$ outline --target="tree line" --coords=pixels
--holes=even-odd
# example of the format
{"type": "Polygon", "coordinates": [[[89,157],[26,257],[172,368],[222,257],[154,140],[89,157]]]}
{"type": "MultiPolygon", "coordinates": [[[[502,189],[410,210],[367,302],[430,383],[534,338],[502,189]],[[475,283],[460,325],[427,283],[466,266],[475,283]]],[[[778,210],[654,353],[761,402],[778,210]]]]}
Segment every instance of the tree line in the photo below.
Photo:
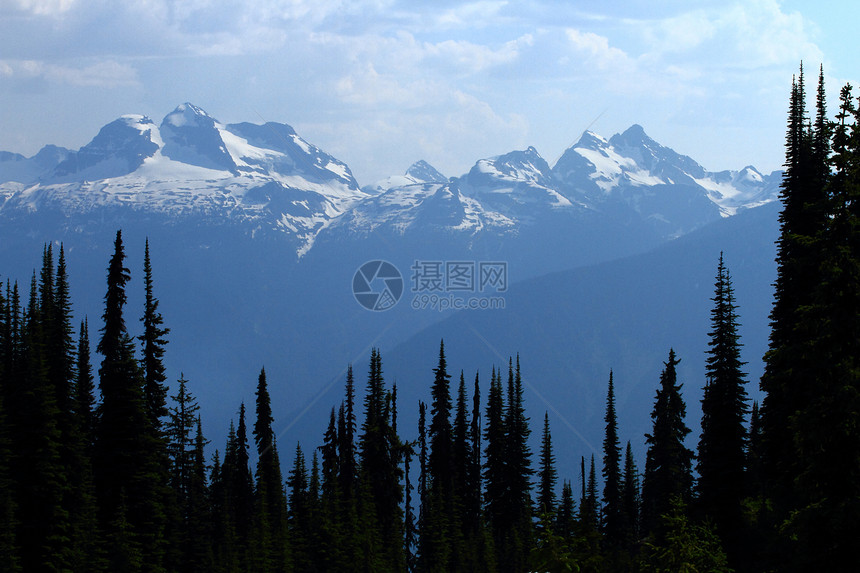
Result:
{"type": "Polygon", "coordinates": [[[199,405],[183,375],[169,393],[163,361],[169,333],[159,309],[147,241],[143,257],[144,299],[139,336],[132,336],[126,324],[129,271],[121,232],[117,232],[95,350],[101,361],[94,373],[87,318],[74,329],[64,246],[44,245],[40,271],[32,273],[27,294],[8,278],[0,291],[0,567],[3,571],[254,572],[313,571],[762,571],[849,570],[860,519],[860,378],[858,189],[860,185],[860,120],[850,85],[842,89],[836,119],[828,120],[820,72],[814,121],[807,116],[802,67],[791,89],[771,337],[762,380],[763,404],[750,403],[738,329],[738,307],[728,267],[720,254],[714,282],[700,436],[695,452],[689,446],[686,408],[676,370],[679,360],[671,348],[657,381],[643,470],[619,435],[613,373],[607,375],[602,457],[580,458],[580,476],[559,480],[549,416],[543,415],[538,452],[531,451],[532,422],[526,409],[519,355],[492,367],[489,381],[450,370],[441,341],[427,401],[418,403],[418,428],[398,428],[397,386],[386,382],[380,350],[372,349],[362,397],[351,365],[347,370],[342,401],[333,407],[319,446],[289,452],[292,461],[282,465],[265,369],[260,371],[253,405],[240,404],[224,444],[208,457],[199,405]]]}

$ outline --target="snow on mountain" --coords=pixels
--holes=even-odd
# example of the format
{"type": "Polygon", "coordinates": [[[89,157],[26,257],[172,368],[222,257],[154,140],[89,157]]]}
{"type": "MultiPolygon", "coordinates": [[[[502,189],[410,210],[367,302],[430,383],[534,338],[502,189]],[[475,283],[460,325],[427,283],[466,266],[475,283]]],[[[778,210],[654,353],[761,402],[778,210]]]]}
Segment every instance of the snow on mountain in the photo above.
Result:
{"type": "Polygon", "coordinates": [[[685,194],[688,200],[698,204],[704,211],[712,208],[698,200],[703,196],[713,203],[722,217],[733,215],[739,208],[757,206],[776,199],[778,195],[779,173],[764,176],[750,166],[739,172],[727,171],[716,173],[709,172],[692,159],[660,144],[649,137],[641,126],[633,125],[624,132],[607,140],[592,132],[585,132],[577,143],[565,151],[552,170],[555,179],[568,196],[581,196],[594,205],[604,205],[615,202],[623,203],[642,214],[658,191],[671,187],[677,190],[686,188],[685,194]]]}
{"type": "Polygon", "coordinates": [[[390,177],[365,190],[378,196],[366,200],[351,210],[336,226],[348,228],[357,233],[365,234],[382,227],[399,234],[418,229],[475,234],[482,231],[505,233],[515,230],[518,224],[527,224],[540,215],[548,212],[573,208],[573,203],[553,188],[554,183],[548,164],[532,146],[523,151],[515,151],[501,156],[479,160],[466,176],[449,180],[423,160],[411,166],[405,175],[390,177]]]}
{"type": "Polygon", "coordinates": [[[17,153],[0,151],[0,183],[13,181],[21,183],[33,182],[46,175],[69,156],[70,150],[53,145],[46,145],[35,155],[29,158],[17,153]]]}
{"type": "Polygon", "coordinates": [[[424,160],[420,160],[408,168],[404,175],[394,175],[387,178],[372,185],[364,187],[365,191],[372,194],[376,194],[383,193],[393,188],[401,188],[414,185],[422,185],[428,183],[445,183],[449,180],[435,168],[424,160]]]}
{"type": "Polygon", "coordinates": [[[462,181],[466,193],[485,203],[494,209],[506,214],[512,215],[524,205],[528,205],[532,209],[539,206],[554,209],[573,207],[573,202],[556,190],[550,168],[533,146],[523,151],[515,151],[497,157],[479,160],[462,181]]]}
{"type": "Polygon", "coordinates": [[[66,159],[59,163],[44,180],[49,183],[61,183],[85,180],[99,180],[122,176],[133,172],[158,150],[159,146],[153,139],[153,130],[155,126],[149,118],[141,115],[126,115],[103,127],[92,141],[76,152],[69,153],[66,159]]]}
{"type": "Polygon", "coordinates": [[[36,159],[28,160],[9,154],[0,157],[0,213],[31,212],[42,208],[58,210],[69,216],[85,214],[103,207],[128,207],[139,212],[163,214],[172,217],[196,217],[211,223],[247,223],[250,233],[275,231],[288,234],[300,256],[309,249],[319,231],[364,197],[347,165],[300,138],[290,126],[275,123],[222,125],[197,106],[187,103],[178,106],[158,126],[144,115],[126,115],[103,127],[93,140],[76,152],[69,152],[50,169],[37,169],[36,159]],[[29,161],[27,169],[8,167],[29,161]]]}
{"type": "Polygon", "coordinates": [[[570,222],[598,213],[622,225],[643,225],[662,238],[677,237],[718,218],[777,199],[779,174],[763,175],[750,166],[740,171],[708,172],[695,161],[652,140],[638,124],[608,139],[587,131],[551,168],[534,147],[480,160],[463,176],[449,179],[424,160],[414,163],[406,172],[360,189],[347,165],[302,139],[289,125],[240,123],[224,125],[191,103],[183,103],[157,124],[144,115],[126,115],[104,126],[91,142],[74,152],[49,145],[32,158],[6,152],[0,153],[0,216],[51,208],[70,218],[104,208],[128,208],[141,213],[165,215],[174,222],[191,218],[207,224],[242,224],[248,234],[269,233],[286,237],[300,257],[309,251],[320,232],[329,227],[338,229],[334,236],[363,235],[384,230],[395,235],[431,231],[472,236],[485,232],[495,236],[517,233],[525,226],[544,226],[569,234],[570,222]]]}

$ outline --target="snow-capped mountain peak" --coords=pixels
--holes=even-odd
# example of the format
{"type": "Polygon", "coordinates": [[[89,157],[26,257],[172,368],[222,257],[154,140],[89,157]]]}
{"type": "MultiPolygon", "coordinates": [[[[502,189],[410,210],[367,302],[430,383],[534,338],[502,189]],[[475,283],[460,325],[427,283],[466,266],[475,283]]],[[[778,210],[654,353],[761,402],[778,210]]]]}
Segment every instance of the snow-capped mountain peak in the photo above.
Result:
{"type": "Polygon", "coordinates": [[[418,182],[425,182],[429,183],[436,182],[443,183],[447,181],[447,178],[435,168],[424,160],[419,160],[411,166],[409,168],[406,172],[406,176],[414,178],[418,182]]]}
{"type": "Polygon", "coordinates": [[[367,194],[361,191],[347,165],[300,138],[290,126],[272,123],[261,126],[242,124],[224,126],[199,107],[186,102],[165,116],[159,127],[145,115],[127,114],[104,126],[92,141],[75,152],[53,154],[57,162],[46,170],[35,170],[35,156],[23,170],[18,157],[0,158],[0,176],[13,171],[28,177],[6,178],[0,189],[5,200],[0,203],[0,209],[9,212],[22,208],[28,210],[57,209],[70,216],[103,207],[126,207],[145,212],[206,221],[217,224],[250,223],[248,232],[269,231],[288,234],[300,256],[311,246],[317,233],[367,194]],[[6,169],[7,164],[18,169],[6,169]]]}

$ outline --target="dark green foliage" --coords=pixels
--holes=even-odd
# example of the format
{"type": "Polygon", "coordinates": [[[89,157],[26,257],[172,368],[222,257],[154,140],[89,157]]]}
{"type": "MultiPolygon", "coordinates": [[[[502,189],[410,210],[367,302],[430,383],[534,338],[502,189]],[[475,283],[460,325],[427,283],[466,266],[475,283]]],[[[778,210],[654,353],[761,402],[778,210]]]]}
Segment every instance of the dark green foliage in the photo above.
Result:
{"type": "Polygon", "coordinates": [[[622,478],[621,500],[622,546],[631,553],[635,552],[639,538],[640,528],[640,508],[639,475],[635,462],[630,441],[628,441],[626,447],[624,468],[622,478]]]}
{"type": "Polygon", "coordinates": [[[423,546],[421,568],[426,571],[453,570],[458,568],[463,558],[462,534],[455,496],[455,483],[459,478],[458,473],[464,473],[468,454],[466,450],[465,431],[467,424],[465,417],[465,383],[462,378],[460,387],[463,392],[458,410],[460,414],[458,444],[460,452],[455,452],[455,448],[451,416],[450,376],[447,371],[443,341],[440,345],[438,364],[434,371],[434,380],[431,387],[431,416],[428,434],[429,447],[427,459],[425,504],[422,508],[424,514],[421,533],[423,546]]]}
{"type": "Polygon", "coordinates": [[[126,329],[123,312],[127,297],[124,289],[131,276],[124,264],[125,256],[121,233],[118,232],[108,270],[102,333],[97,349],[103,356],[99,372],[102,401],[99,407],[93,458],[94,479],[103,527],[111,528],[121,514],[143,556],[145,569],[159,572],[164,566],[167,541],[165,537],[167,492],[165,486],[165,455],[163,442],[154,436],[147,416],[143,390],[143,374],[135,357],[133,340],[126,329]],[[120,502],[123,495],[127,506],[120,512],[120,502]]]}
{"type": "MultiPolygon", "coordinates": [[[[21,570],[16,536],[16,520],[15,515],[17,507],[16,500],[10,475],[10,467],[12,456],[8,432],[7,419],[2,394],[0,394],[0,569],[13,573],[21,570]]],[[[0,391],[7,380],[3,375],[2,365],[0,366],[0,391]]],[[[0,315],[4,314],[5,303],[0,292],[0,315]]],[[[5,325],[0,321],[0,329],[5,325]]]]}
{"type": "Polygon", "coordinates": [[[614,547],[620,543],[623,537],[621,487],[621,453],[618,433],[614,391],[613,373],[610,371],[604,420],[606,424],[603,445],[603,476],[604,484],[602,514],[602,528],[607,544],[614,547]]]}
{"type": "Polygon", "coordinates": [[[550,519],[555,513],[555,489],[557,478],[557,472],[555,466],[555,456],[553,452],[552,442],[549,423],[548,412],[545,412],[545,416],[541,443],[540,460],[539,481],[537,501],[537,515],[540,516],[546,514],[550,519]]]}
{"type": "Polygon", "coordinates": [[[713,573],[728,573],[734,570],[728,566],[728,560],[722,548],[718,537],[711,528],[690,522],[686,515],[686,509],[680,497],[676,496],[670,500],[669,511],[661,516],[660,530],[665,533],[658,542],[646,542],[639,570],[643,572],[666,573],[688,571],[705,571],[713,573]]]}
{"type": "Polygon", "coordinates": [[[96,421],[95,412],[95,387],[90,358],[90,347],[88,329],[88,323],[86,319],[81,323],[76,365],[75,400],[75,406],[79,428],[90,455],[92,446],[95,436],[96,421]]]}
{"type": "Polygon", "coordinates": [[[368,535],[378,535],[378,539],[365,541],[374,545],[380,542],[387,552],[379,556],[380,562],[391,568],[402,568],[405,562],[402,549],[403,519],[401,504],[403,499],[401,458],[403,447],[394,429],[394,406],[391,393],[386,391],[382,371],[381,356],[378,349],[372,350],[365,400],[365,417],[360,438],[360,480],[368,498],[359,504],[365,514],[358,516],[366,522],[365,530],[368,535]]]}
{"type": "Polygon", "coordinates": [[[164,383],[166,379],[165,368],[163,362],[163,358],[167,341],[165,337],[169,333],[169,329],[163,327],[163,318],[158,309],[159,301],[154,295],[153,281],[149,250],[148,238],[145,243],[144,266],[144,280],[145,294],[144,313],[140,320],[143,324],[144,332],[139,338],[142,345],[142,358],[141,363],[144,379],[144,394],[148,419],[156,434],[161,433],[161,419],[167,415],[167,389],[164,383]]]}
{"type": "Polygon", "coordinates": [[[256,473],[255,506],[253,529],[249,550],[253,568],[262,573],[285,571],[288,567],[289,557],[287,546],[287,508],[279,457],[273,427],[273,417],[265,370],[261,368],[256,393],[256,418],[253,431],[258,457],[256,473]]]}
{"type": "Polygon", "coordinates": [[[815,121],[811,126],[803,120],[806,113],[801,69],[800,79],[793,84],[790,102],[776,290],[772,315],[772,331],[761,388],[766,392],[761,409],[762,463],[765,473],[765,508],[773,508],[769,519],[780,529],[770,548],[775,565],[785,570],[828,569],[837,571],[853,561],[852,538],[860,522],[860,488],[857,484],[860,479],[860,377],[857,359],[860,348],[860,266],[858,226],[858,117],[849,85],[841,91],[836,123],[825,122],[823,74],[819,78],[815,121]]]}
{"type": "Polygon", "coordinates": [[[65,446],[60,428],[60,411],[57,405],[56,388],[49,379],[46,336],[34,274],[31,284],[29,301],[21,324],[20,336],[12,362],[11,379],[15,381],[8,388],[8,409],[10,428],[15,438],[12,453],[11,475],[17,487],[17,541],[19,545],[22,569],[27,570],[71,568],[74,558],[70,542],[71,522],[66,503],[70,494],[67,468],[64,463],[65,446]]]}
{"type": "Polygon", "coordinates": [[[679,362],[675,356],[674,350],[670,350],[668,359],[660,378],[660,387],[657,391],[653,410],[651,414],[653,428],[651,433],[646,435],[646,442],[648,446],[644,476],[642,484],[642,525],[643,533],[660,533],[660,516],[670,512],[670,502],[676,496],[684,500],[690,500],[692,481],[691,469],[693,454],[685,445],[684,441],[690,430],[685,424],[686,407],[681,395],[681,385],[677,383],[676,367],[679,362]]]}
{"type": "Polygon", "coordinates": [[[747,431],[745,425],[745,418],[748,411],[745,375],[742,371],[736,309],[731,279],[721,254],[719,261],[715,286],[714,305],[711,312],[711,328],[706,370],[707,378],[702,401],[702,428],[698,449],[698,474],[696,507],[701,515],[712,518],[717,534],[722,538],[731,558],[732,563],[736,565],[742,554],[743,531],[742,502],[747,492],[745,468],[746,462],[747,431]]]}
{"type": "Polygon", "coordinates": [[[570,481],[564,480],[562,487],[562,493],[556,513],[556,520],[554,526],[554,531],[560,536],[565,539],[571,538],[574,533],[576,516],[575,513],[575,504],[572,492],[572,487],[570,481]]]}

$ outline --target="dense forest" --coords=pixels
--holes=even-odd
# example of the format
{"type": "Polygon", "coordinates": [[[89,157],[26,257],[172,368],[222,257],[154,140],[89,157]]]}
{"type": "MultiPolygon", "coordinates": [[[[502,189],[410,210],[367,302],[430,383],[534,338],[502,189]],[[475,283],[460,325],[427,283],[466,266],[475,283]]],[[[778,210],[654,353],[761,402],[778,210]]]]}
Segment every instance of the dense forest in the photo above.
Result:
{"type": "Polygon", "coordinates": [[[442,341],[425,403],[398,405],[396,385],[386,383],[381,352],[373,349],[365,378],[348,369],[342,401],[331,409],[328,426],[319,443],[285,451],[277,440],[265,369],[259,372],[254,404],[238,404],[225,445],[207,444],[190,381],[179,378],[170,397],[163,360],[170,334],[159,308],[148,243],[142,257],[145,298],[137,337],[127,328],[126,287],[131,277],[120,231],[108,264],[104,310],[94,343],[98,369],[94,368],[88,320],[75,325],[63,244],[43,246],[41,266],[25,288],[7,278],[0,289],[0,571],[162,572],[403,571],[844,571],[856,566],[855,543],[860,527],[860,116],[850,84],[842,88],[834,119],[827,115],[822,71],[819,77],[813,118],[808,115],[802,67],[791,88],[774,302],[760,405],[749,400],[738,331],[739,317],[729,267],[721,255],[716,264],[699,442],[693,451],[675,352],[669,348],[662,373],[657,373],[645,463],[638,467],[629,441],[619,437],[612,372],[607,373],[602,458],[580,459],[580,475],[559,479],[548,414],[536,421],[527,416],[519,356],[492,368],[489,381],[449,368],[442,341]],[[418,428],[398,428],[398,408],[418,407],[418,428]],[[540,431],[539,452],[531,451],[531,432],[540,431]]]}

